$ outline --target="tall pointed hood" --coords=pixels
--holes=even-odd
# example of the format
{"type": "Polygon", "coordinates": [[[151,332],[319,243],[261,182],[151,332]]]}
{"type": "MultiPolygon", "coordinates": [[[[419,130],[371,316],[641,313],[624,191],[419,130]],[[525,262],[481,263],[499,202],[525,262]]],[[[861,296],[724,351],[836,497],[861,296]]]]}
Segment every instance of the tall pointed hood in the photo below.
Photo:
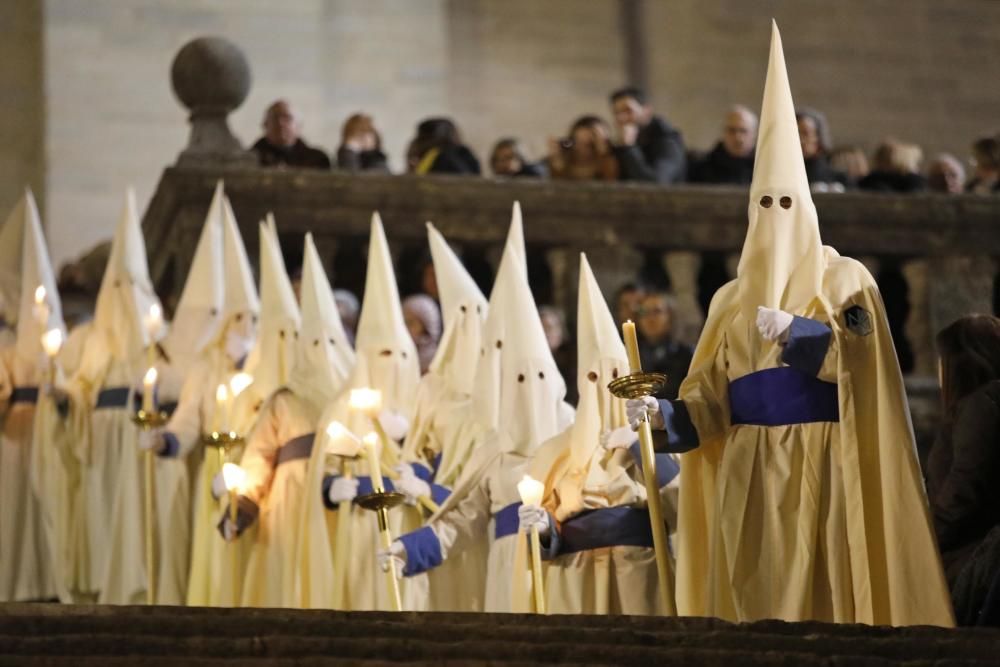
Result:
{"type": "Polygon", "coordinates": [[[351,387],[369,386],[382,390],[384,405],[409,416],[414,400],[420,374],[416,348],[405,324],[391,257],[380,217],[376,211],[372,217],[365,290],[356,335],[357,366],[351,381],[351,387]]]}
{"type": "Polygon", "coordinates": [[[475,368],[479,358],[482,341],[482,328],[487,312],[487,301],[458,258],[448,245],[444,238],[431,223],[427,223],[431,252],[438,281],[445,324],[445,328],[429,372],[441,375],[452,390],[461,394],[468,395],[472,393],[475,368]]]}
{"type": "Polygon", "coordinates": [[[302,322],[297,348],[297,356],[289,387],[303,399],[314,404],[317,415],[335,398],[346,382],[354,365],[354,353],[350,346],[339,315],[330,285],[315,247],[311,233],[307,233],[305,239],[303,267],[300,293],[302,322]]]}
{"type": "Polygon", "coordinates": [[[295,354],[295,340],[301,324],[301,316],[285,266],[277,238],[267,223],[260,223],[260,288],[261,304],[260,327],[256,345],[250,356],[247,369],[253,375],[257,396],[265,397],[288,382],[294,364],[295,354]]]}
{"type": "Polygon", "coordinates": [[[222,250],[222,258],[225,269],[225,287],[222,313],[224,322],[228,321],[232,316],[243,313],[248,313],[252,316],[259,316],[261,305],[247,253],[237,222],[228,197],[223,199],[222,216],[223,241],[222,250]]]}
{"type": "Polygon", "coordinates": [[[758,305],[794,312],[804,309],[820,292],[824,264],[817,216],[808,184],[780,36],[776,24],[772,22],[772,42],[761,112],[753,178],[750,191],[749,226],[738,269],[740,307],[746,319],[754,321],[758,305]]]}
{"type": "Polygon", "coordinates": [[[516,272],[505,286],[505,295],[502,301],[504,320],[513,324],[505,329],[500,364],[500,384],[497,428],[507,435],[506,446],[512,451],[529,457],[541,443],[557,434],[562,428],[562,404],[567,389],[551,353],[530,287],[522,274],[516,272]]]}
{"type": "Polygon", "coordinates": [[[0,233],[0,313],[9,324],[16,322],[17,341],[16,346],[18,356],[25,360],[35,362],[42,350],[41,337],[44,332],[56,328],[65,332],[60,300],[45,242],[35,200],[29,188],[24,194],[9,216],[0,233]],[[44,306],[40,307],[35,302],[38,286],[45,288],[44,306]]]}
{"type": "MultiPolygon", "coordinates": [[[[108,261],[97,298],[94,321],[94,329],[101,333],[115,357],[122,360],[134,359],[151,342],[142,320],[150,311],[153,306],[161,307],[150,280],[144,241],[138,218],[134,192],[130,187],[126,195],[124,209],[112,242],[108,261]]],[[[165,332],[165,327],[160,327],[160,338],[165,332]]]]}
{"type": "Polygon", "coordinates": [[[482,425],[488,428],[495,428],[498,424],[499,414],[500,362],[503,352],[505,332],[508,325],[515,322],[507,319],[504,304],[507,295],[515,289],[517,278],[527,282],[527,264],[520,204],[516,201],[513,206],[512,218],[504,248],[491,292],[486,321],[483,326],[482,343],[479,362],[476,367],[473,385],[473,412],[482,425]]]}

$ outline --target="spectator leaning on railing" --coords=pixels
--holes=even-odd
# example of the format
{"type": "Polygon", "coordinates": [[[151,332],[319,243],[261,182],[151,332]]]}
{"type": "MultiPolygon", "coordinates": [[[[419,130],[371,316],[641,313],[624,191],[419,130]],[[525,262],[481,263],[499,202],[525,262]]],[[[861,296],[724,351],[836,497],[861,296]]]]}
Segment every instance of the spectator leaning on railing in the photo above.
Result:
{"type": "Polygon", "coordinates": [[[703,157],[695,161],[689,168],[689,182],[715,184],[749,184],[752,179],[758,120],[757,116],[745,106],[736,105],[726,114],[722,137],[712,150],[703,157]]]}
{"type": "Polygon", "coordinates": [[[644,91],[635,87],[625,87],[614,92],[609,96],[617,131],[615,153],[619,163],[620,179],[624,181],[641,181],[668,184],[682,182],[686,175],[686,159],[684,143],[681,134],[660,116],[655,115],[644,91]]]}
{"type": "Polygon", "coordinates": [[[325,169],[329,169],[331,165],[329,158],[324,151],[308,146],[300,137],[301,124],[287,100],[277,100],[268,107],[263,120],[264,135],[253,145],[252,150],[257,154],[260,166],[269,167],[280,166],[325,169]]]}

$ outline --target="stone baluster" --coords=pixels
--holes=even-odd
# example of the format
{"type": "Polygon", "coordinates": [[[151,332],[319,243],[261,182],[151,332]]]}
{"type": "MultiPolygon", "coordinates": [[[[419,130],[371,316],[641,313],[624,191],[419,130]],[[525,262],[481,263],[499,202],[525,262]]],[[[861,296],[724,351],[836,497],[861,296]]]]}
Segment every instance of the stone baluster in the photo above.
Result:
{"type": "Polygon", "coordinates": [[[668,272],[676,305],[674,328],[674,335],[677,340],[692,345],[696,344],[704,322],[704,317],[698,299],[698,274],[702,259],[698,252],[688,251],[673,251],[665,254],[663,258],[664,268],[668,272]]]}

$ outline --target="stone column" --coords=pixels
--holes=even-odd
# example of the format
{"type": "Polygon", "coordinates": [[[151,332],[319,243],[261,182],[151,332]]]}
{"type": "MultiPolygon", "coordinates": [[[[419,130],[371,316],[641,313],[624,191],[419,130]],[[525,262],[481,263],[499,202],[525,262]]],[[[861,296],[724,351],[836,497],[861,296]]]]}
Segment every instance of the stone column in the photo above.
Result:
{"type": "Polygon", "coordinates": [[[701,258],[699,252],[685,251],[673,251],[665,254],[663,258],[664,266],[670,277],[676,307],[674,327],[674,335],[676,339],[692,346],[696,344],[705,320],[698,299],[698,274],[701,263],[701,258]]]}
{"type": "Polygon", "coordinates": [[[566,316],[567,323],[575,321],[576,297],[579,273],[578,250],[570,247],[557,247],[548,249],[545,254],[552,276],[552,289],[553,305],[561,309],[566,316]]]}

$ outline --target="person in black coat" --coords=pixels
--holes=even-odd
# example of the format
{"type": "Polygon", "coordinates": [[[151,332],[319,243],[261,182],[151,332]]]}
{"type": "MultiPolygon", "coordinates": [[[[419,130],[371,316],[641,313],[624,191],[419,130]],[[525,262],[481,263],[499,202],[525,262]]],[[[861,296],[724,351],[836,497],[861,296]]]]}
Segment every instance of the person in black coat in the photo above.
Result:
{"type": "Polygon", "coordinates": [[[457,127],[450,118],[428,118],[418,124],[416,135],[411,142],[407,152],[408,172],[418,174],[458,174],[479,175],[481,171],[479,160],[468,147],[463,144],[457,127]]]}
{"type": "Polygon", "coordinates": [[[813,109],[801,108],[796,113],[800,139],[805,165],[807,178],[811,186],[820,185],[817,189],[844,190],[849,184],[846,174],[831,167],[829,156],[832,149],[832,138],[825,115],[813,109]]]}
{"type": "Polygon", "coordinates": [[[986,538],[1000,527],[1000,319],[989,315],[974,315],[961,318],[941,331],[936,341],[939,354],[944,420],[938,436],[928,456],[926,476],[929,501],[938,544],[959,622],[974,622],[982,608],[995,575],[1000,575],[1000,561],[984,562],[983,555],[1000,554],[997,549],[983,548],[986,538]]]}
{"type": "Polygon", "coordinates": [[[926,190],[926,180],[919,172],[919,164],[923,153],[918,146],[889,139],[879,145],[874,155],[872,172],[857,182],[858,188],[862,190],[893,193],[910,193],[926,190]]]}
{"type": "Polygon", "coordinates": [[[686,176],[686,157],[683,139],[680,132],[661,117],[654,114],[645,94],[640,88],[627,87],[611,93],[610,100],[618,134],[615,152],[619,165],[619,179],[623,181],[641,181],[668,184],[682,182],[686,176]]]}
{"type": "Polygon", "coordinates": [[[546,176],[546,171],[543,165],[529,162],[525,157],[519,141],[512,137],[506,137],[498,140],[491,151],[490,166],[494,176],[516,178],[540,178],[546,176]]]}
{"type": "Polygon", "coordinates": [[[342,128],[342,140],[337,152],[337,165],[340,169],[352,172],[370,171],[388,173],[387,158],[381,148],[381,138],[374,125],[372,118],[366,114],[356,113],[349,117],[342,128]]]}
{"type": "Polygon", "coordinates": [[[689,170],[688,181],[695,183],[748,185],[752,181],[755,148],[758,120],[756,115],[746,107],[737,104],[726,115],[723,137],[710,152],[700,159],[694,161],[689,170]]]}
{"type": "Polygon", "coordinates": [[[268,107],[263,122],[264,135],[251,148],[257,155],[260,166],[273,167],[279,166],[324,169],[330,169],[332,163],[325,152],[307,145],[300,137],[300,124],[287,100],[278,100],[268,107]]]}

